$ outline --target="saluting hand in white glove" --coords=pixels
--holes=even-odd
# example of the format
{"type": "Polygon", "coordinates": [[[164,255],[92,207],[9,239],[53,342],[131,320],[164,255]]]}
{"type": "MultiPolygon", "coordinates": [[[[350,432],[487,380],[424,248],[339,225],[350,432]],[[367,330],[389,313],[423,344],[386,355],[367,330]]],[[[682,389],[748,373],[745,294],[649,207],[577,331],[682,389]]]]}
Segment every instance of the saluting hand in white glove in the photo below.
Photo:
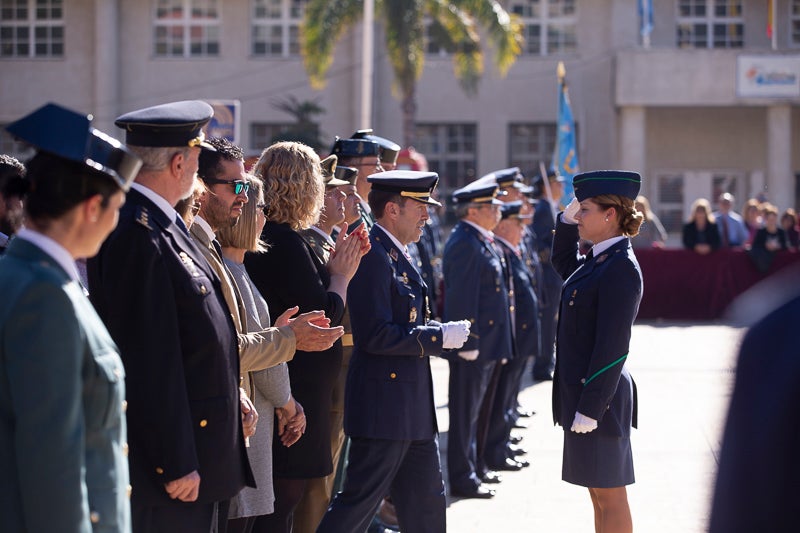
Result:
{"type": "Polygon", "coordinates": [[[595,430],[598,426],[597,421],[580,413],[576,411],[573,423],[571,427],[571,431],[578,433],[588,433],[595,430]]]}
{"type": "Polygon", "coordinates": [[[566,207],[562,214],[561,220],[568,224],[575,225],[579,222],[575,218],[575,216],[578,212],[580,208],[580,203],[575,197],[566,207]]]}
{"type": "Polygon", "coordinates": [[[457,349],[463,346],[469,336],[470,328],[470,322],[465,320],[447,322],[442,324],[443,349],[457,349]]]}

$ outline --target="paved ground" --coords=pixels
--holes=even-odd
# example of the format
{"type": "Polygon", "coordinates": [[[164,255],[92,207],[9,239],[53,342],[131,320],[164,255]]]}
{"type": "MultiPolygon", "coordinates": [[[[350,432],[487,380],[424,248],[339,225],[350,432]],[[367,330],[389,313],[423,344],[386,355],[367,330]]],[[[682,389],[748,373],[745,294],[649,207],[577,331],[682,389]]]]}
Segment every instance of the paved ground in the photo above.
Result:
{"type": "MultiPolygon", "coordinates": [[[[706,530],[720,441],[734,370],[736,354],[744,329],[720,325],[700,325],[665,323],[635,325],[628,364],[639,390],[639,429],[634,431],[632,442],[637,482],[628,489],[635,531],[651,533],[698,533],[706,530]]],[[[519,472],[506,473],[502,484],[496,486],[498,494],[493,500],[450,500],[447,515],[449,532],[493,532],[524,531],[548,533],[594,532],[592,508],[586,489],[567,484],[560,479],[562,440],[562,429],[552,424],[549,382],[532,385],[528,382],[521,395],[522,405],[539,413],[532,418],[528,429],[515,431],[522,435],[532,466],[519,472]]],[[[444,454],[448,427],[447,396],[448,367],[445,361],[432,358],[437,408],[444,454]]]]}

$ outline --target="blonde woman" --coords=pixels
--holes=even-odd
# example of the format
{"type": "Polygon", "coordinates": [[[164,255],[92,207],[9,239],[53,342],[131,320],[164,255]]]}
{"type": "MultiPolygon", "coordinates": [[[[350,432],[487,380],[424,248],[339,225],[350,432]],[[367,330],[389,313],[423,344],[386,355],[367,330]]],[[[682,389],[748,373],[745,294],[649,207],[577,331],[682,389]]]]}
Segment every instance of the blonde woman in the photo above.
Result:
{"type": "Polygon", "coordinates": [[[667,239],[667,233],[658,217],[651,209],[648,199],[642,195],[638,195],[635,201],[635,208],[644,215],[644,219],[637,235],[631,239],[631,244],[634,249],[640,249],[663,248],[667,239]]]}
{"type": "MultiPolygon", "coordinates": [[[[343,315],[348,283],[357,269],[362,253],[361,243],[368,239],[362,227],[350,235],[339,235],[335,252],[327,264],[323,264],[298,232],[316,223],[323,205],[325,190],[319,156],[310,148],[298,142],[280,142],[265,149],[254,168],[254,174],[264,181],[264,201],[267,221],[262,236],[270,247],[267,253],[248,255],[244,262],[251,279],[267,301],[271,314],[278,316],[288,308],[298,305],[301,312],[324,310],[332,325],[339,325],[343,315]]],[[[332,472],[329,416],[333,387],[341,367],[342,351],[341,341],[337,341],[330,349],[320,352],[297,351],[288,365],[292,393],[304,407],[309,423],[305,435],[289,449],[277,438],[273,438],[273,479],[276,499],[274,514],[257,518],[253,531],[288,532],[292,530],[294,508],[302,496],[308,479],[325,477],[332,472]]]]}
{"type": "MultiPolygon", "coordinates": [[[[278,436],[284,446],[291,446],[300,438],[305,428],[306,419],[302,408],[291,395],[287,363],[282,363],[274,367],[249,373],[245,376],[244,385],[258,412],[262,414],[256,434],[250,437],[248,455],[255,479],[257,488],[245,488],[230,502],[228,529],[230,533],[250,532],[258,516],[273,513],[275,500],[272,480],[272,445],[274,429],[274,417],[270,415],[276,410],[279,419],[278,436]]],[[[247,332],[258,332],[271,326],[270,311],[265,300],[248,275],[243,263],[246,253],[263,253],[268,250],[260,236],[266,221],[264,214],[263,184],[260,179],[249,176],[248,202],[244,204],[238,223],[234,226],[219,228],[217,238],[222,248],[223,259],[239,289],[246,312],[244,319],[247,332]]]]}
{"type": "Polygon", "coordinates": [[[708,200],[704,198],[699,198],[692,203],[690,217],[683,228],[682,237],[682,241],[685,248],[694,251],[699,254],[704,255],[719,248],[721,243],[720,236],[710,204],[708,200]]]}

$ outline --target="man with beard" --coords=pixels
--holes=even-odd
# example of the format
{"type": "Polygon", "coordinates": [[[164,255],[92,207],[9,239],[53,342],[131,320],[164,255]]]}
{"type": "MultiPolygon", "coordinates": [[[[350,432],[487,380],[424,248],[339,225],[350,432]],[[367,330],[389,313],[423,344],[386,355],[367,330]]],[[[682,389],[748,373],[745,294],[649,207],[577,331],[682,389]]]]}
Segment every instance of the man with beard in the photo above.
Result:
{"type": "Polygon", "coordinates": [[[0,255],[4,252],[9,239],[21,228],[23,219],[23,201],[28,189],[28,183],[25,178],[26,170],[24,165],[15,158],[5,154],[0,154],[0,255]]]}

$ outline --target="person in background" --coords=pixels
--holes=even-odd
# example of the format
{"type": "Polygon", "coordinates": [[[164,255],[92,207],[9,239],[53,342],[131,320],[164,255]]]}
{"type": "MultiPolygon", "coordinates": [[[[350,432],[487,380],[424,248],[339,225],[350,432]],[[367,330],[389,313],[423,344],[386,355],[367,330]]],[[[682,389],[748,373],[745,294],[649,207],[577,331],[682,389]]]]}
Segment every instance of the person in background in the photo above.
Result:
{"type": "Polygon", "coordinates": [[[28,191],[28,182],[25,178],[26,170],[24,165],[14,157],[4,154],[0,154],[0,255],[4,252],[10,237],[14,235],[22,227],[24,210],[23,209],[23,201],[28,191]]]}
{"type": "Polygon", "coordinates": [[[188,230],[191,228],[195,218],[199,213],[201,206],[201,199],[207,191],[205,186],[202,181],[196,180],[191,194],[186,198],[180,200],[176,203],[175,208],[177,212],[183,221],[188,230]]]}
{"type": "Polygon", "coordinates": [[[687,222],[683,227],[682,236],[682,240],[684,247],[697,253],[703,255],[710,253],[720,247],[720,235],[714,220],[709,201],[704,198],[699,198],[692,203],[691,210],[691,215],[687,222]]]}
{"type": "MultiPolygon", "coordinates": [[[[245,265],[252,280],[265,299],[271,312],[278,315],[297,304],[301,312],[323,310],[333,326],[339,326],[347,299],[347,287],[358,266],[367,237],[363,227],[357,227],[350,235],[340,234],[336,243],[335,255],[324,265],[299,233],[317,222],[324,200],[324,181],[319,157],[310,147],[296,142],[280,142],[264,149],[252,173],[263,180],[267,219],[262,237],[270,247],[268,253],[248,255],[245,259],[245,265]]],[[[341,366],[342,351],[341,340],[337,339],[333,346],[325,351],[313,352],[298,350],[288,365],[293,396],[303,405],[310,424],[302,440],[288,449],[277,438],[273,439],[273,478],[276,499],[274,513],[257,518],[253,531],[292,532],[294,510],[305,491],[307,480],[324,477],[332,473],[330,414],[333,388],[341,366]]]]}
{"type": "MultiPolygon", "coordinates": [[[[229,512],[228,533],[250,533],[258,516],[272,513],[274,509],[274,494],[272,480],[272,447],[274,427],[273,411],[279,416],[278,434],[284,446],[291,446],[300,438],[305,430],[306,419],[302,408],[291,395],[287,363],[283,362],[269,368],[246,373],[243,380],[243,387],[261,415],[256,433],[249,440],[248,455],[255,479],[257,488],[246,487],[232,499],[229,512]]],[[[264,213],[263,183],[257,178],[249,176],[248,202],[244,204],[239,221],[235,226],[221,227],[216,234],[220,244],[224,262],[237,286],[246,312],[243,318],[246,332],[258,332],[271,326],[271,318],[266,302],[250,279],[243,264],[245,253],[264,253],[268,249],[259,237],[266,221],[264,213]]]]}
{"type": "Polygon", "coordinates": [[[800,247],[800,227],[798,227],[798,219],[796,211],[792,208],[789,208],[781,215],[780,224],[786,235],[787,247],[790,250],[797,251],[800,247]]]}
{"type": "Polygon", "coordinates": [[[651,209],[648,199],[642,195],[638,195],[635,201],[636,210],[642,213],[644,217],[642,225],[638,234],[631,239],[631,243],[634,249],[642,249],[663,248],[667,239],[667,233],[658,217],[651,209]]]}
{"type": "MultiPolygon", "coordinates": [[[[358,195],[361,199],[360,208],[362,214],[361,218],[368,233],[375,221],[367,200],[371,185],[367,180],[367,176],[384,171],[380,158],[381,145],[377,142],[368,138],[346,139],[337,137],[331,149],[331,154],[336,155],[338,159],[337,164],[350,167],[356,168],[358,172],[355,183],[358,195]]],[[[350,226],[351,232],[358,224],[350,226]]]]}
{"type": "Polygon", "coordinates": [[[732,194],[725,192],[719,196],[718,201],[719,210],[713,213],[717,225],[720,232],[720,239],[721,247],[732,248],[741,248],[746,244],[749,234],[745,226],[743,218],[733,210],[735,199],[732,194]]]}
{"type": "MultiPolygon", "coordinates": [[[[95,255],[117,223],[119,209],[142,161],[112,137],[92,128],[89,117],[51,103],[7,126],[8,133],[36,147],[37,153],[28,163],[28,179],[32,186],[25,205],[26,228],[20,230],[0,262],[0,410],[0,510],[4,532],[129,533],[131,529],[130,493],[125,414],[125,372],[117,347],[80,286],[74,260],[95,255]]],[[[115,307],[127,306],[126,300],[118,300],[115,307]]]]}
{"type": "Polygon", "coordinates": [[[774,206],[766,202],[762,204],[764,226],[757,231],[755,236],[749,253],[757,268],[762,272],[768,271],[772,263],[776,252],[787,250],[787,240],[785,231],[778,224],[778,209],[774,206]]]}
{"type": "Polygon", "coordinates": [[[643,291],[642,273],[628,239],[637,233],[644,217],[635,208],[634,202],[640,188],[641,178],[636,172],[606,170],[577,174],[573,180],[575,198],[559,216],[553,243],[553,265],[565,281],[561,299],[553,396],[553,420],[564,429],[562,480],[588,489],[594,509],[594,526],[597,533],[631,533],[633,529],[626,486],[635,482],[630,438],[631,428],[637,426],[636,388],[626,366],[633,323],[637,314],[643,291]],[[595,243],[586,256],[578,254],[578,238],[595,243]]]}
{"type": "Polygon", "coordinates": [[[752,243],[756,233],[763,225],[763,221],[760,207],[762,202],[754,198],[750,198],[745,204],[743,211],[743,218],[745,226],[748,232],[748,238],[745,244],[748,248],[752,243]]]}

